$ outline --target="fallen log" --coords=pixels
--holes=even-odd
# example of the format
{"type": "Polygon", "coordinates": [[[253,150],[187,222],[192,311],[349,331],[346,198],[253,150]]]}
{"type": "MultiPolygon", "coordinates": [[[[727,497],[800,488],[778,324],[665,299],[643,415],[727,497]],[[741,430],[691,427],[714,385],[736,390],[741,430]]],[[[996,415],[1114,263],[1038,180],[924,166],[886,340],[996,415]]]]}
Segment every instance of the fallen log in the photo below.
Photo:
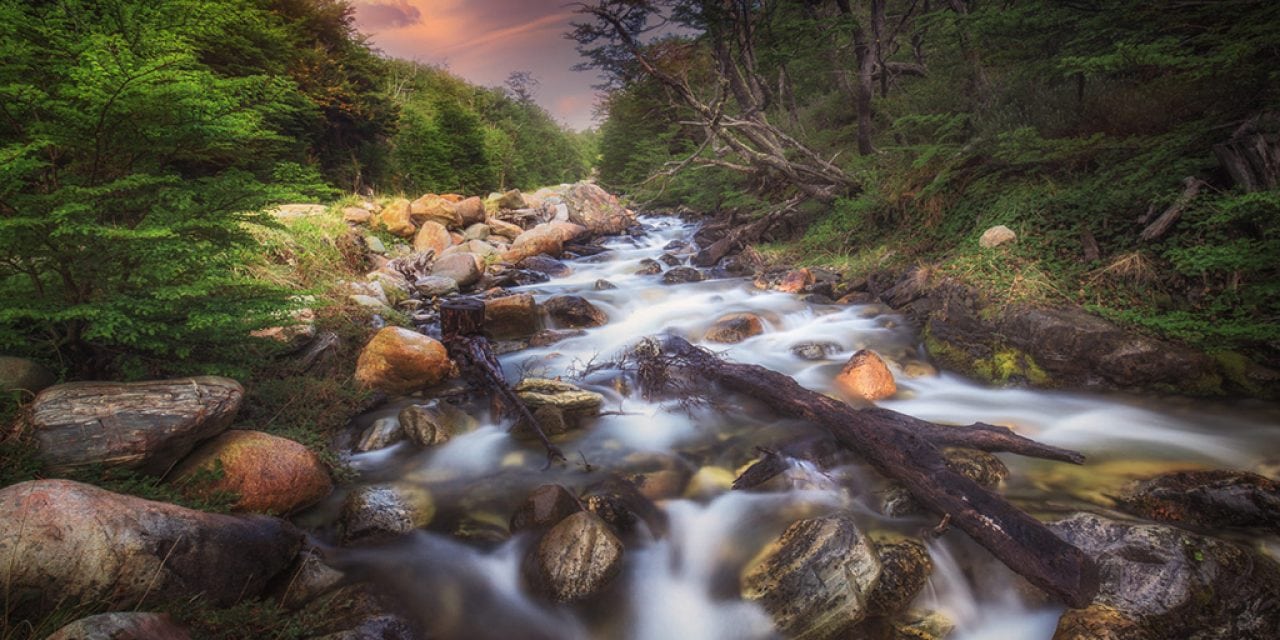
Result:
{"type": "MultiPolygon", "coordinates": [[[[650,341],[635,352],[641,385],[651,393],[669,385],[687,390],[690,379],[705,380],[758,399],[780,413],[808,420],[827,431],[838,443],[870,464],[878,473],[902,483],[924,507],[944,517],[1033,584],[1072,607],[1086,607],[1098,590],[1098,571],[1092,560],[1077,548],[1061,540],[1044,525],[970,479],[951,470],[930,436],[942,438],[941,432],[952,427],[920,428],[921,421],[883,409],[862,410],[802,387],[791,378],[757,365],[729,363],[677,336],[667,336],[660,342],[650,341]]],[[[998,427],[987,426],[969,430],[1003,439],[998,427]]]]}
{"type": "Polygon", "coordinates": [[[536,419],[507,382],[489,340],[483,331],[484,317],[484,304],[482,300],[467,298],[457,298],[441,303],[441,325],[443,342],[450,356],[458,365],[465,379],[474,386],[488,389],[496,395],[503,410],[514,415],[516,419],[510,430],[515,430],[523,422],[538,438],[546,450],[548,467],[556,460],[565,461],[565,456],[549,439],[536,419]]]}

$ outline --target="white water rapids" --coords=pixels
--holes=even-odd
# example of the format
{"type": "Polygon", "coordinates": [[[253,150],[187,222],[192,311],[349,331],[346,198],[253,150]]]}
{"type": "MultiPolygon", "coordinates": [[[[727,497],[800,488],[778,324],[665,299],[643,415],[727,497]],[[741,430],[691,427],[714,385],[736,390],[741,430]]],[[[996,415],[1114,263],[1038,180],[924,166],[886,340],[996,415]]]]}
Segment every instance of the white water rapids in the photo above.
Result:
{"type": "MultiPolygon", "coordinates": [[[[540,300],[568,292],[588,299],[608,315],[609,323],[548,347],[526,349],[501,358],[510,379],[526,374],[569,379],[592,362],[608,361],[645,336],[676,332],[698,344],[707,328],[725,313],[753,312],[765,320],[766,332],[735,345],[706,344],[729,360],[759,364],[791,376],[808,388],[827,393],[842,364],[858,349],[871,348],[886,358],[898,381],[899,394],[880,405],[932,421],[957,424],[979,421],[1005,425],[1039,441],[1082,451],[1090,460],[1084,467],[1000,455],[1012,472],[1003,493],[1030,512],[1051,515],[1106,502],[1105,496],[1130,478],[1178,468],[1249,468],[1280,447],[1280,420],[1266,408],[1211,406],[1207,403],[1123,396],[988,388],[949,373],[931,374],[916,335],[904,320],[880,306],[812,305],[788,294],[760,290],[741,277],[665,286],[658,275],[635,275],[641,259],[658,257],[671,240],[687,240],[695,228],[674,218],[645,218],[646,236],[613,238],[606,253],[570,262],[572,275],[522,289],[540,300]],[[838,345],[823,361],[804,360],[790,352],[794,345],[814,342],[838,345]],[[617,289],[596,290],[597,279],[609,280],[617,289]]],[[[389,547],[351,551],[343,561],[391,584],[440,638],[624,638],[637,640],[775,638],[767,613],[737,596],[737,573],[758,550],[791,521],[840,508],[854,512],[863,530],[888,529],[918,533],[937,524],[936,518],[887,519],[844,487],[876,481],[852,470],[834,479],[799,464],[791,472],[793,490],[744,493],[716,489],[659,504],[670,521],[666,534],[628,545],[624,569],[603,597],[587,607],[554,607],[523,592],[519,563],[531,542],[526,535],[490,545],[457,542],[447,530],[422,532],[389,547]]],[[[544,456],[536,446],[515,441],[481,412],[476,428],[431,451],[416,454],[403,445],[355,458],[367,482],[401,479],[434,489],[442,483],[492,487],[484,496],[437,493],[436,502],[463,501],[468,508],[502,522],[533,487],[553,481],[581,489],[598,480],[612,462],[640,452],[688,455],[700,464],[734,471],[749,459],[756,443],[774,442],[805,426],[745,412],[684,411],[670,403],[648,402],[613,385],[619,372],[604,368],[578,382],[607,396],[605,409],[623,414],[604,416],[560,446],[571,459],[566,468],[543,471],[544,456]]],[[[957,626],[950,638],[966,640],[1049,640],[1061,609],[1025,601],[1012,573],[954,529],[929,544],[935,571],[913,608],[942,612],[957,626]]],[[[364,418],[395,415],[398,404],[364,418]]]]}

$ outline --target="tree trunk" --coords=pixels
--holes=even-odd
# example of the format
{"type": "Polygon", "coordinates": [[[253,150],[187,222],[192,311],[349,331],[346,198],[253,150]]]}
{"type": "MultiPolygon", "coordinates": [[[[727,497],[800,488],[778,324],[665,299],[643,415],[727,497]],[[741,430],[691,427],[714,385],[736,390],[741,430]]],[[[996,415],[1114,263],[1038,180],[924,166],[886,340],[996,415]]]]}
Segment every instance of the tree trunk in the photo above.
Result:
{"type": "MultiPolygon", "coordinates": [[[[952,471],[940,451],[929,440],[930,431],[920,429],[921,421],[886,410],[857,410],[847,404],[805,389],[789,377],[756,365],[728,363],[674,335],[637,351],[640,382],[648,388],[662,387],[674,375],[686,374],[683,379],[707,380],[762,401],[780,413],[808,420],[823,428],[844,447],[865,460],[882,475],[901,482],[924,507],[948,519],[1021,576],[1072,607],[1086,607],[1098,590],[1097,567],[1082,551],[1058,538],[1044,525],[970,479],[952,471]]],[[[948,428],[936,425],[934,431],[948,428]]]]}

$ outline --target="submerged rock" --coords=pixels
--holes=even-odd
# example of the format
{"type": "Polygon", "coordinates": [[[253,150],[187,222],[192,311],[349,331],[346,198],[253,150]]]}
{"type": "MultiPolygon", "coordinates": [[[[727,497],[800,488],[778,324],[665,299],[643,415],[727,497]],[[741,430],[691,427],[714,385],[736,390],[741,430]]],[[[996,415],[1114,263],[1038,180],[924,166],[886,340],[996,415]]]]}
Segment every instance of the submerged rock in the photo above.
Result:
{"type": "Polygon", "coordinates": [[[895,394],[897,390],[893,376],[884,361],[874,352],[863,349],[852,355],[835,379],[836,386],[851,396],[869,401],[874,401],[889,397],[895,394]]]}
{"type": "MultiPolygon", "coordinates": [[[[960,448],[947,448],[942,452],[948,466],[951,470],[972,480],[985,488],[994,490],[1008,477],[1009,471],[1006,465],[994,454],[977,450],[960,448]]],[[[924,509],[905,487],[894,481],[883,491],[881,512],[885,515],[892,517],[903,517],[920,514],[924,509]]]]}
{"type": "Polygon", "coordinates": [[[528,575],[530,583],[543,595],[556,602],[574,602],[586,600],[600,593],[621,570],[624,547],[605,522],[594,513],[579,511],[565,518],[546,533],[535,549],[528,575]]]}
{"type": "Polygon", "coordinates": [[[266,516],[234,516],[207,513],[115,493],[69,480],[34,480],[0,489],[0,570],[0,597],[9,607],[38,613],[77,602],[128,609],[165,602],[199,599],[217,606],[226,606],[261,593],[270,579],[290,564],[301,545],[303,535],[286,521],[266,516]]]}
{"type": "Polygon", "coordinates": [[[840,638],[867,615],[866,604],[880,577],[880,562],[868,539],[859,531],[850,517],[840,515],[798,521],[787,528],[780,537],[765,548],[744,571],[740,580],[743,598],[759,602],[772,617],[780,632],[788,638],[840,638]]]}
{"type": "Polygon", "coordinates": [[[663,268],[661,264],[655,260],[648,258],[646,258],[640,261],[640,268],[634,273],[637,275],[653,275],[662,274],[663,268]]]}
{"type": "Polygon", "coordinates": [[[728,344],[738,343],[750,337],[763,333],[764,327],[762,320],[757,315],[750,313],[735,313],[720,317],[708,330],[705,337],[706,341],[728,344]]]}
{"type": "Polygon", "coordinates": [[[421,487],[405,484],[388,484],[362,487],[349,494],[342,508],[340,525],[343,543],[374,540],[384,540],[408,533],[430,523],[435,514],[435,504],[429,491],[421,487]]]}
{"type": "Polygon", "coordinates": [[[365,429],[355,447],[356,452],[368,452],[386,448],[405,438],[404,432],[398,420],[391,417],[385,417],[375,421],[365,429]]]}
{"type": "Polygon", "coordinates": [[[667,285],[700,282],[705,279],[702,273],[694,267],[678,266],[670,269],[663,274],[662,283],[667,285]]]}
{"type": "Polygon", "coordinates": [[[510,518],[509,529],[512,533],[524,530],[545,528],[553,526],[574,513],[582,510],[582,506],[573,494],[560,484],[547,484],[534,489],[510,518]]]}
{"type": "Polygon", "coordinates": [[[826,359],[830,355],[840,351],[840,345],[829,342],[806,342],[792,346],[790,350],[792,354],[801,359],[814,361],[826,359]]]}
{"type": "Polygon", "coordinates": [[[571,328],[597,327],[607,323],[608,317],[604,312],[584,298],[573,295],[563,295],[550,298],[544,304],[544,308],[553,320],[562,325],[571,328]]]}
{"type": "Polygon", "coordinates": [[[223,432],[231,425],[244,397],[244,389],[236,381],[226,378],[206,376],[171,380],[128,383],[102,382],[76,382],[49,387],[38,395],[32,405],[30,421],[41,459],[54,470],[63,471],[95,465],[136,469],[155,474],[165,473],[200,442],[223,432]]]}
{"type": "Polygon", "coordinates": [[[200,446],[172,472],[173,481],[191,495],[205,497],[219,493],[229,493],[237,497],[230,507],[236,511],[276,514],[287,514],[316,503],[332,492],[333,484],[325,465],[312,451],[298,442],[258,431],[231,430],[200,446]]]}
{"type": "Polygon", "coordinates": [[[425,448],[442,444],[452,438],[457,428],[455,422],[449,412],[442,409],[439,400],[423,405],[409,405],[402,408],[398,416],[399,422],[407,438],[417,446],[425,448]]]}
{"type": "Polygon", "coordinates": [[[1047,525],[1055,533],[1096,560],[1102,585],[1098,594],[1089,608],[1069,612],[1060,623],[1055,640],[1084,640],[1088,638],[1193,638],[1199,640],[1234,640],[1275,638],[1280,628],[1280,567],[1272,560],[1229,542],[1198,535],[1171,526],[1133,524],[1084,513],[1047,525]]]}

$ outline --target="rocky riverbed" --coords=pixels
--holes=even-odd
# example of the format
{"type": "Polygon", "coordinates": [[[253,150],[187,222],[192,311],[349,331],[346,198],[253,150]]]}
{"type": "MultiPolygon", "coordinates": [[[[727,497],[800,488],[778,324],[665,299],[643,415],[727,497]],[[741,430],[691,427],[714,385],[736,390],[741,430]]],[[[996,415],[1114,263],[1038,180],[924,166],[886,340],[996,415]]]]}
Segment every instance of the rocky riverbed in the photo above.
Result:
{"type": "MultiPolygon", "coordinates": [[[[68,480],[36,480],[0,489],[0,564],[5,601],[36,617],[70,597],[118,613],[81,620],[57,637],[187,637],[185,629],[157,613],[168,603],[197,598],[216,608],[263,595],[298,615],[342,605],[341,621],[323,632],[332,638],[1055,638],[1272,638],[1280,634],[1280,572],[1274,558],[1280,501],[1267,455],[1280,450],[1280,414],[1269,406],[1240,407],[983,386],[938,369],[926,345],[941,333],[939,315],[928,315],[923,339],[910,322],[924,297],[900,293],[906,317],[870,295],[867,284],[812,270],[760,271],[748,253],[696,268],[696,226],[671,217],[637,217],[592,184],[529,193],[498,194],[488,199],[435,196],[346,210],[351,250],[372,257],[376,268],[350,294],[385,318],[402,317],[406,326],[385,326],[363,348],[353,378],[384,399],[335,437],[358,477],[336,484],[311,450],[279,436],[230,428],[244,392],[225,378],[59,385],[41,391],[29,413],[40,450],[57,468],[113,464],[189,483],[190,491],[231,493],[233,515],[212,514],[126,496],[68,480]],[[811,425],[778,418],[751,397],[645,397],[626,355],[641,337],[677,334],[741,362],[761,364],[859,407],[878,405],[941,423],[990,422],[1091,457],[1085,467],[949,449],[948,465],[1039,517],[1098,563],[1102,589],[1086,608],[1065,611],[851,455],[824,468],[790,459],[786,472],[749,492],[730,489],[736,475],[768,449],[815,434],[811,425]],[[458,296],[483,300],[486,325],[513,389],[568,460],[548,466],[539,441],[464,379],[440,339],[439,303],[458,296]],[[364,231],[372,226],[403,238],[400,250],[364,231]]],[[[323,357],[326,340],[302,320],[277,332],[303,364],[323,357]]]]}

